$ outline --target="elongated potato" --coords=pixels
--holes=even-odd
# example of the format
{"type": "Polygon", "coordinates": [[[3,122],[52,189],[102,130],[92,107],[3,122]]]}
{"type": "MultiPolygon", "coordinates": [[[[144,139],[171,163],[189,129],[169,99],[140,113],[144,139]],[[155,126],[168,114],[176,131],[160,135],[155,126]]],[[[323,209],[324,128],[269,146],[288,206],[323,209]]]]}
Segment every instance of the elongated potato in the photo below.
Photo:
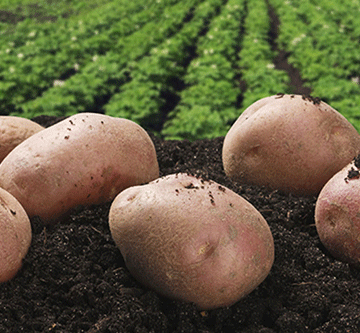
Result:
{"type": "Polygon", "coordinates": [[[0,282],[4,282],[9,280],[14,277],[21,267],[23,258],[26,256],[31,242],[32,234],[30,221],[25,211],[19,202],[9,193],[3,189],[0,188],[0,282]]]}
{"type": "Polygon", "coordinates": [[[19,117],[7,116],[0,116],[0,162],[7,156],[9,152],[13,150],[19,144],[34,134],[44,129],[42,126],[28,119],[19,117]]]}
{"type": "Polygon", "coordinates": [[[332,177],[326,184],[321,191],[318,197],[315,208],[315,221],[318,234],[322,243],[333,256],[340,260],[351,264],[360,268],[360,194],[360,155],[356,159],[332,177]]]}
{"type": "Polygon", "coordinates": [[[317,99],[295,95],[276,95],[259,100],[244,111],[226,135],[223,146],[223,162],[225,173],[230,177],[242,182],[260,185],[298,195],[317,195],[328,180],[337,172],[349,163],[360,151],[360,136],[353,126],[339,113],[329,105],[317,99]]]}
{"type": "Polygon", "coordinates": [[[46,222],[56,221],[60,216],[79,205],[90,205],[110,201],[121,191],[127,187],[147,182],[157,178],[159,174],[159,169],[155,149],[152,141],[146,132],[138,125],[131,121],[93,113],[82,113],[70,117],[34,135],[15,148],[3,161],[0,165],[0,185],[16,197],[23,206],[30,217],[35,215],[39,216],[46,222]]]}
{"type": "Polygon", "coordinates": [[[255,289],[267,276],[272,266],[274,258],[274,245],[272,235],[265,219],[250,203],[234,192],[212,181],[208,181],[184,174],[175,174],[161,178],[146,185],[128,188],[118,195],[113,202],[109,214],[109,224],[112,236],[122,254],[128,269],[138,281],[167,297],[194,303],[201,309],[210,309],[231,305],[255,289]]]}

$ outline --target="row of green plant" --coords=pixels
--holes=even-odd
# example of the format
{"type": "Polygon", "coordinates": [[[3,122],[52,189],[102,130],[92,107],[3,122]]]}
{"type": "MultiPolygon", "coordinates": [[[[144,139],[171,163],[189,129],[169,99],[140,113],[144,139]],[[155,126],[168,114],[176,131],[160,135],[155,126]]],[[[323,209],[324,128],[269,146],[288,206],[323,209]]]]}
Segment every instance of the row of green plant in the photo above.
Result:
{"type": "MultiPolygon", "coordinates": [[[[340,64],[344,71],[342,76],[350,78],[360,74],[360,57],[358,51],[357,53],[360,34],[360,0],[345,0],[342,4],[342,6],[338,6],[334,0],[325,1],[323,0],[319,0],[316,9],[322,12],[324,21],[330,18],[333,29],[339,31],[334,37],[337,44],[333,45],[334,53],[338,54],[342,53],[342,60],[340,64]]],[[[328,29],[330,25],[325,23],[325,28],[328,29]]]]}
{"type": "MultiPolygon", "coordinates": [[[[64,12],[63,15],[52,16],[48,14],[44,17],[44,21],[40,22],[19,13],[17,9],[8,9],[4,8],[4,12],[14,16],[18,20],[15,25],[10,18],[10,22],[2,22],[3,25],[0,31],[0,52],[2,52],[2,57],[0,65],[6,60],[11,61],[6,55],[10,55],[21,53],[29,53],[29,56],[38,54],[42,52],[57,52],[63,46],[68,46],[67,42],[77,33],[79,40],[92,36],[90,32],[99,31],[103,32],[113,24],[116,17],[121,18],[121,13],[130,5],[124,0],[117,0],[113,3],[106,0],[99,1],[98,7],[94,8],[96,2],[92,0],[89,7],[94,9],[80,15],[66,16],[64,12]],[[43,39],[47,39],[45,43],[43,39]],[[7,53],[3,53],[6,49],[7,53]]],[[[35,8],[49,7],[48,1],[42,1],[32,7],[35,8]]],[[[67,7],[69,12],[73,10],[72,6],[79,5],[85,1],[76,0],[67,7]]],[[[65,1],[56,2],[51,8],[56,8],[61,4],[68,3],[65,1]]],[[[135,2],[141,3],[140,0],[135,2]]],[[[20,7],[25,9],[25,6],[20,7]]],[[[2,6],[0,4],[0,11],[2,6]]]]}
{"type": "Polygon", "coordinates": [[[241,77],[246,85],[246,89],[243,94],[243,108],[247,107],[256,101],[261,98],[279,93],[291,93],[288,74],[284,71],[280,70],[275,67],[274,60],[276,53],[269,41],[270,21],[267,4],[265,0],[255,0],[247,2],[247,9],[248,13],[244,23],[244,37],[241,49],[239,53],[239,62],[241,77]]]}
{"type": "Polygon", "coordinates": [[[68,115],[84,111],[103,111],[96,109],[97,105],[101,105],[118,90],[118,87],[128,80],[128,65],[139,60],[147,54],[152,48],[171,36],[182,26],[187,15],[191,12],[191,8],[198,0],[177,1],[171,0],[163,0],[162,2],[167,3],[163,11],[154,17],[153,12],[147,10],[148,16],[148,22],[131,34],[119,39],[114,40],[114,45],[106,54],[97,56],[94,60],[84,66],[75,74],[66,80],[45,91],[41,96],[27,103],[21,105],[22,110],[21,114],[27,117],[33,117],[40,114],[46,114],[50,109],[53,115],[68,115]]]}
{"type": "Polygon", "coordinates": [[[297,68],[308,86],[312,88],[312,94],[327,102],[349,119],[358,130],[360,130],[360,119],[358,113],[358,106],[360,102],[360,87],[359,82],[360,66],[360,54],[358,50],[359,31],[354,29],[345,30],[340,13],[345,17],[345,13],[341,12],[337,14],[337,6],[332,2],[333,7],[329,7],[329,3],[324,1],[318,1],[316,6],[309,0],[296,1],[268,0],[275,7],[281,23],[278,41],[279,45],[290,53],[288,61],[297,68]],[[325,11],[319,4],[327,6],[325,11]]]}
{"type": "Polygon", "coordinates": [[[184,80],[185,88],[181,91],[179,103],[170,114],[162,132],[167,138],[176,139],[185,139],[206,138],[225,135],[231,122],[237,117],[236,103],[241,92],[237,79],[238,71],[236,67],[237,53],[241,43],[241,25],[245,11],[245,1],[239,1],[229,0],[222,9],[221,13],[212,20],[205,35],[200,38],[197,44],[196,55],[189,64],[184,80]]]}
{"type": "MultiPolygon", "coordinates": [[[[18,20],[28,19],[34,23],[42,23],[48,20],[53,20],[59,17],[68,17],[87,13],[95,9],[99,9],[103,5],[109,2],[109,0],[58,0],[54,1],[44,0],[37,1],[31,0],[1,0],[0,5],[0,10],[2,10],[15,13],[18,20]]],[[[8,21],[4,20],[0,24],[0,31],[13,31],[13,20],[8,21]]],[[[117,2],[124,1],[124,0],[117,1],[117,2]]]]}
{"type": "MultiPolygon", "coordinates": [[[[0,107],[3,112],[30,118],[43,114],[61,116],[87,111],[104,113],[134,120],[148,129],[159,131],[167,139],[195,139],[225,135],[231,125],[244,109],[260,98],[279,93],[292,93],[288,73],[275,67],[276,50],[270,37],[271,22],[268,10],[268,4],[275,9],[280,21],[279,37],[276,41],[278,47],[288,52],[288,61],[298,70],[313,94],[328,102],[342,113],[359,129],[360,122],[357,110],[360,100],[360,54],[357,49],[360,32],[360,17],[352,14],[359,11],[359,0],[344,0],[344,6],[339,6],[335,0],[152,0],[146,2],[139,0],[102,0],[103,5],[83,14],[41,23],[30,18],[13,25],[5,24],[5,30],[0,31],[0,107]]],[[[79,7],[83,0],[75,0],[72,4],[79,7]]],[[[88,9],[96,4],[89,0],[88,9]]],[[[59,2],[61,8],[65,1],[59,2]]]]}
{"type": "Polygon", "coordinates": [[[337,0],[312,0],[311,3],[318,11],[325,13],[325,15],[330,17],[332,21],[336,23],[341,31],[346,33],[346,34],[355,32],[355,34],[359,34],[360,28],[359,22],[360,4],[360,0],[347,0],[341,1],[341,6],[337,0]]]}
{"type": "Polygon", "coordinates": [[[255,0],[251,2],[230,0],[223,9],[220,15],[211,22],[209,32],[199,40],[196,58],[190,63],[185,78],[186,89],[182,91],[179,103],[171,114],[171,118],[165,125],[163,132],[167,138],[184,139],[206,138],[225,135],[233,122],[240,115],[241,111],[260,98],[281,92],[286,92],[289,88],[288,84],[289,79],[286,73],[275,68],[273,61],[275,54],[271,49],[268,39],[270,24],[265,0],[255,0]]]}
{"type": "MultiPolygon", "coordinates": [[[[129,2],[125,0],[118,0],[110,1],[102,0],[106,3],[89,12],[68,17],[57,16],[52,20],[46,20],[40,23],[30,18],[26,18],[16,23],[18,24],[5,23],[5,29],[0,30],[0,50],[9,48],[8,44],[15,50],[22,46],[33,45],[33,48],[40,47],[39,51],[49,51],[54,45],[45,45],[41,37],[45,35],[50,38],[58,40],[58,46],[67,45],[65,42],[75,34],[79,41],[89,37],[95,30],[103,33],[115,23],[135,11],[135,13],[141,9],[147,9],[147,6],[155,3],[160,4],[155,0],[150,0],[145,6],[143,1],[137,0],[129,2]]],[[[40,3],[43,5],[48,2],[44,1],[40,3]]],[[[73,3],[82,2],[78,0],[73,3]]],[[[16,9],[13,14],[16,16],[16,9]]],[[[6,12],[11,13],[10,9],[6,12]]],[[[70,12],[72,7],[70,6],[70,12]]]]}
{"type": "Polygon", "coordinates": [[[166,104],[169,99],[176,100],[177,91],[179,90],[183,76],[189,60],[192,56],[192,50],[196,47],[199,36],[220,9],[223,4],[224,0],[210,0],[196,5],[193,11],[191,20],[185,23],[181,29],[170,38],[166,40],[152,49],[149,54],[136,63],[132,63],[129,72],[130,81],[120,87],[120,91],[112,96],[109,102],[105,107],[105,114],[127,118],[135,121],[148,128],[154,124],[158,124],[162,122],[166,116],[166,104]]]}
{"type": "Polygon", "coordinates": [[[20,24],[17,33],[11,35],[12,39],[0,49],[1,58],[0,63],[1,74],[0,91],[0,107],[5,110],[14,111],[18,105],[39,96],[43,91],[55,85],[61,85],[63,79],[76,73],[89,63],[93,62],[99,56],[104,54],[113,47],[114,41],[124,37],[135,31],[162,12],[169,2],[159,4],[154,0],[148,2],[146,10],[142,5],[143,1],[138,0],[122,5],[112,3],[79,19],[74,20],[62,20],[53,24],[45,24],[37,28],[33,25],[20,24]]]}

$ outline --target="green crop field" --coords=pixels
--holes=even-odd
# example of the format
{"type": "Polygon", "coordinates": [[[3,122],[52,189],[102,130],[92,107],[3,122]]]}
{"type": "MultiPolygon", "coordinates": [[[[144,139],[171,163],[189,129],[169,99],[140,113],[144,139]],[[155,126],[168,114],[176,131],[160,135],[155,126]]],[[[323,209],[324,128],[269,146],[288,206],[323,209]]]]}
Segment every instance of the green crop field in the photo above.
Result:
{"type": "Polygon", "coordinates": [[[342,113],[360,131],[360,0],[343,0],[340,6],[338,0],[115,0],[0,0],[0,113],[32,118],[41,115],[65,116],[80,112],[97,112],[130,119],[167,139],[193,139],[210,138],[225,135],[231,125],[244,109],[260,98],[279,93],[297,93],[306,92],[325,101],[342,113]]]}

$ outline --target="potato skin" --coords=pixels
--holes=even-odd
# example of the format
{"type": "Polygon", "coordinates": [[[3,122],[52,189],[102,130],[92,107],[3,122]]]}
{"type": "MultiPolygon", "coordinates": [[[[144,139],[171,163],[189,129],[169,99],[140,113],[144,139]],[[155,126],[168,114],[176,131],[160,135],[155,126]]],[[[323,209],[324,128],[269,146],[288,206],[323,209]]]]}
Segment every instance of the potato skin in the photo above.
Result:
{"type": "Polygon", "coordinates": [[[25,140],[34,134],[44,129],[42,126],[28,119],[19,117],[9,116],[0,116],[0,162],[18,145],[25,140]]]}
{"type": "Polygon", "coordinates": [[[117,196],[110,207],[109,224],[112,236],[122,255],[131,274],[144,285],[169,298],[194,303],[201,309],[211,309],[231,305],[255,289],[267,276],[272,266],[274,258],[274,245],[272,235],[267,223],[260,213],[246,200],[232,191],[212,181],[207,181],[185,174],[173,174],[156,180],[146,185],[128,188],[117,196]]]}
{"type": "Polygon", "coordinates": [[[152,141],[144,129],[132,121],[94,113],[82,113],[70,117],[34,135],[15,148],[3,161],[0,165],[0,185],[16,197],[23,206],[30,217],[37,215],[41,217],[45,223],[56,222],[64,214],[76,206],[97,204],[110,201],[121,191],[127,187],[147,182],[157,178],[159,174],[159,169],[155,149],[152,141]]]}
{"type": "Polygon", "coordinates": [[[322,189],[318,197],[315,208],[315,222],[317,231],[321,241],[327,250],[336,258],[340,260],[351,264],[360,268],[360,217],[359,213],[360,209],[360,181],[358,173],[360,171],[353,161],[330,179],[322,189]],[[350,170],[356,176],[348,178],[350,170]]]}
{"type": "Polygon", "coordinates": [[[5,282],[13,278],[22,266],[22,261],[26,254],[31,243],[32,234],[30,221],[25,211],[19,202],[9,193],[3,189],[0,188],[0,268],[0,283],[5,282]]]}
{"type": "Polygon", "coordinates": [[[360,151],[360,136],[354,127],[339,113],[329,105],[317,99],[307,98],[297,95],[275,95],[259,100],[243,112],[226,135],[223,146],[223,163],[225,172],[229,177],[245,183],[255,184],[297,195],[317,195],[328,180],[351,161],[360,151]]]}

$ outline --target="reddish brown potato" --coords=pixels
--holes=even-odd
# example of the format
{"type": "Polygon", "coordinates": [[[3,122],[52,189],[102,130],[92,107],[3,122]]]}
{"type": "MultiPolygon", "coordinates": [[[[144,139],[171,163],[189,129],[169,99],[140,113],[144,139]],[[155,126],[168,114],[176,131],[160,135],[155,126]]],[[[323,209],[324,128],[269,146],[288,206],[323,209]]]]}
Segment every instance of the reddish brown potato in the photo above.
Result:
{"type": "Polygon", "coordinates": [[[353,126],[339,113],[327,104],[311,97],[306,98],[298,95],[276,95],[259,100],[244,111],[226,135],[223,147],[223,161],[224,169],[227,175],[242,182],[260,185],[298,195],[317,195],[328,180],[337,172],[349,163],[360,151],[360,136],[353,126]]]}
{"type": "Polygon", "coordinates": [[[0,282],[4,282],[13,278],[22,266],[22,261],[26,254],[30,245],[32,234],[30,221],[25,211],[19,202],[8,192],[0,188],[0,270],[0,282]]]}
{"type": "Polygon", "coordinates": [[[128,188],[116,197],[110,209],[109,222],[112,237],[119,248],[129,270],[137,280],[161,294],[170,298],[195,303],[201,309],[211,309],[231,305],[255,289],[267,276],[272,266],[274,258],[274,243],[268,224],[259,212],[246,200],[234,192],[212,181],[207,181],[185,174],[177,174],[164,177],[145,185],[128,188]]]}
{"type": "Polygon", "coordinates": [[[360,156],[332,177],[327,183],[321,191],[317,200],[315,210],[315,220],[316,226],[320,239],[323,244],[334,257],[340,260],[351,264],[360,267],[360,195],[360,177],[359,179],[360,156]]]}
{"type": "Polygon", "coordinates": [[[7,156],[9,152],[13,150],[19,144],[34,134],[44,129],[43,127],[36,123],[28,119],[19,117],[7,116],[0,116],[0,162],[7,156]]]}
{"type": "Polygon", "coordinates": [[[39,216],[46,222],[57,221],[59,217],[73,208],[80,205],[90,205],[110,201],[120,192],[127,187],[148,182],[158,177],[159,171],[155,148],[152,141],[143,128],[129,120],[92,113],[82,113],[68,118],[34,135],[16,147],[3,161],[0,165],[0,186],[14,195],[23,206],[30,217],[35,215],[39,216]]]}

